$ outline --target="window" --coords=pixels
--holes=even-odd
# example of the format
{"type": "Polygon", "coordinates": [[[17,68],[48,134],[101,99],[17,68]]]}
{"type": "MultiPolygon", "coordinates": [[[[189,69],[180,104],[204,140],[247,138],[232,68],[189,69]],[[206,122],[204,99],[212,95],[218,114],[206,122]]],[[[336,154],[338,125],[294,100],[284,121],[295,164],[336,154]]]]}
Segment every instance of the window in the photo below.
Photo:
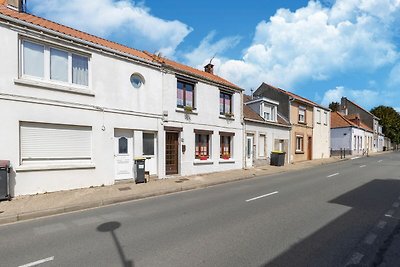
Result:
{"type": "Polygon", "coordinates": [[[231,143],[232,137],[230,136],[221,135],[220,138],[220,158],[230,158],[232,157],[231,152],[231,143]]]}
{"type": "Polygon", "coordinates": [[[91,138],[91,127],[53,124],[35,123],[29,123],[25,122],[20,124],[20,142],[21,164],[40,163],[44,161],[47,163],[52,162],[56,163],[87,160],[91,160],[92,141],[91,138]]]}
{"type": "Polygon", "coordinates": [[[296,135],[296,152],[303,152],[304,142],[304,137],[301,135],[296,135]]]}
{"type": "Polygon", "coordinates": [[[192,84],[181,81],[177,81],[177,107],[189,107],[194,108],[194,85],[192,84]]]}
{"type": "Polygon", "coordinates": [[[139,73],[135,73],[131,75],[130,80],[131,83],[134,88],[140,88],[144,83],[144,79],[139,73]]]}
{"type": "Polygon", "coordinates": [[[274,121],[274,123],[277,119],[276,114],[276,108],[275,106],[265,105],[264,103],[263,108],[263,118],[267,121],[274,121]]]}
{"type": "Polygon", "coordinates": [[[210,155],[209,151],[210,149],[210,135],[206,134],[196,134],[195,137],[195,158],[198,159],[208,159],[210,155]]]}
{"type": "Polygon", "coordinates": [[[260,135],[259,138],[259,157],[265,157],[265,144],[266,136],[264,135],[260,135]]]}
{"type": "Polygon", "coordinates": [[[220,94],[220,114],[231,114],[232,112],[232,94],[226,93],[221,91],[220,94]]]}
{"type": "Polygon", "coordinates": [[[316,117],[316,122],[319,124],[321,124],[321,118],[322,120],[321,115],[321,110],[317,110],[316,117]]]}
{"type": "Polygon", "coordinates": [[[306,111],[304,107],[299,107],[298,120],[299,123],[305,123],[305,117],[306,111]]]}
{"type": "Polygon", "coordinates": [[[22,43],[22,75],[26,77],[39,78],[44,80],[53,81],[84,86],[88,86],[88,80],[89,74],[88,72],[89,58],[85,56],[80,55],[46,45],[36,43],[24,40],[22,43]]]}
{"type": "Polygon", "coordinates": [[[118,140],[118,154],[128,154],[128,139],[125,137],[120,137],[118,140]]]}
{"type": "Polygon", "coordinates": [[[155,134],[151,133],[143,133],[143,155],[155,155],[155,134]]]}
{"type": "Polygon", "coordinates": [[[324,112],[324,125],[327,125],[328,123],[328,113],[326,112],[324,112]]]}

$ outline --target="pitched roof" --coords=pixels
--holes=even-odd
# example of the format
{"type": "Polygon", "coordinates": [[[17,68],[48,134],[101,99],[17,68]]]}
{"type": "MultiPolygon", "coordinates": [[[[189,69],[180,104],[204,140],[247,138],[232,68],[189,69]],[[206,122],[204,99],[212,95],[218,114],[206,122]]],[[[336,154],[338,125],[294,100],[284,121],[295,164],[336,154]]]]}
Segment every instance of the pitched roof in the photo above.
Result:
{"type": "Polygon", "coordinates": [[[9,8],[0,2],[0,14],[4,15],[17,20],[28,23],[34,26],[39,26],[46,29],[53,31],[75,38],[115,50],[144,60],[150,61],[153,59],[143,52],[108,40],[89,34],[85,32],[74,29],[51,21],[31,14],[19,12],[15,10],[9,8]]]}
{"type": "Polygon", "coordinates": [[[245,95],[243,95],[243,111],[244,119],[247,119],[261,122],[262,123],[266,123],[270,124],[286,126],[290,126],[290,123],[286,120],[278,113],[277,120],[277,122],[276,123],[270,122],[267,121],[256,112],[247,105],[244,103],[251,101],[251,96],[245,95]]]}
{"type": "Polygon", "coordinates": [[[147,55],[151,56],[154,60],[160,63],[177,71],[200,77],[207,80],[235,89],[239,90],[243,90],[243,89],[236,85],[224,79],[219,76],[191,67],[174,61],[166,58],[155,55],[146,51],[144,51],[147,55]]]}
{"type": "Polygon", "coordinates": [[[148,62],[155,62],[166,65],[173,69],[199,77],[237,90],[242,90],[240,87],[216,75],[184,65],[165,58],[160,58],[146,51],[140,51],[124,45],[101,38],[72,28],[31,14],[19,12],[4,5],[6,1],[0,0],[0,14],[19,21],[27,23],[33,26],[38,26],[46,29],[55,32],[75,38],[117,51],[121,53],[129,55],[148,62]]]}
{"type": "Polygon", "coordinates": [[[372,132],[372,129],[370,128],[362,122],[360,122],[360,125],[358,125],[354,122],[350,120],[353,118],[357,118],[356,117],[352,115],[348,116],[344,115],[339,112],[331,112],[331,128],[338,128],[353,127],[362,129],[367,131],[372,132]]]}
{"type": "Polygon", "coordinates": [[[263,83],[260,87],[264,85],[265,86],[269,87],[277,91],[287,95],[287,96],[291,97],[296,100],[312,106],[318,107],[327,110],[329,110],[329,108],[324,107],[306,98],[300,96],[296,94],[285,90],[278,87],[273,86],[269,84],[263,82],[263,83]]]}
{"type": "Polygon", "coordinates": [[[0,0],[0,14],[16,20],[30,24],[33,26],[38,26],[46,29],[52,31],[88,42],[120,52],[124,54],[127,54],[148,62],[156,62],[160,64],[164,64],[175,70],[190,74],[231,88],[239,90],[243,90],[240,87],[216,75],[190,67],[180,63],[164,58],[157,57],[157,56],[145,51],[140,51],[121,44],[104,39],[72,28],[31,14],[19,12],[4,5],[5,1],[4,0],[0,0]]]}

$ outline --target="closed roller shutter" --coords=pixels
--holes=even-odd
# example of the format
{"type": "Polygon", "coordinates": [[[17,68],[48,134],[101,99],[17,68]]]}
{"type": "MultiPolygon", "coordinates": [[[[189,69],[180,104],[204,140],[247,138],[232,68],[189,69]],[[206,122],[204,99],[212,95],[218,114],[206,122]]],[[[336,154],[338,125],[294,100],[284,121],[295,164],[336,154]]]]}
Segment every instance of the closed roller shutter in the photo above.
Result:
{"type": "Polygon", "coordinates": [[[20,123],[21,157],[22,161],[27,160],[52,160],[85,159],[91,159],[91,127],[75,126],[37,123],[20,123]]]}

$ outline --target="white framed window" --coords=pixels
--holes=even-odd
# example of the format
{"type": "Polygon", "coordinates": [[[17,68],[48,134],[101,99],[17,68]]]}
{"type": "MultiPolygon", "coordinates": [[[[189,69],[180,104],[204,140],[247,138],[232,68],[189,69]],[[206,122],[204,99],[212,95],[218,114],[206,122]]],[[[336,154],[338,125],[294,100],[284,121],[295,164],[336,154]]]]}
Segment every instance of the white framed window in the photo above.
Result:
{"type": "Polygon", "coordinates": [[[225,159],[229,159],[233,158],[233,142],[234,134],[228,133],[224,133],[220,132],[220,158],[225,159]]]}
{"type": "Polygon", "coordinates": [[[260,134],[259,137],[259,147],[258,151],[259,153],[259,157],[265,157],[266,143],[266,136],[264,134],[260,134]]]}
{"type": "Polygon", "coordinates": [[[196,159],[205,160],[211,158],[211,142],[212,132],[210,131],[195,130],[195,157],[196,159]]]}
{"type": "Polygon", "coordinates": [[[321,112],[322,111],[318,109],[316,113],[316,120],[317,124],[321,124],[322,117],[321,112]]]}
{"type": "Polygon", "coordinates": [[[263,118],[267,121],[269,121],[276,122],[277,118],[276,106],[275,108],[275,106],[265,105],[264,104],[263,111],[263,118]]]}
{"type": "Polygon", "coordinates": [[[328,125],[328,112],[325,111],[324,114],[324,125],[328,125]]]}
{"type": "Polygon", "coordinates": [[[303,152],[304,146],[304,136],[302,135],[296,135],[296,152],[303,152]]]}
{"type": "Polygon", "coordinates": [[[155,139],[156,141],[155,134],[153,133],[143,133],[143,155],[150,156],[154,156],[155,154],[155,139]]]}
{"type": "Polygon", "coordinates": [[[305,123],[306,121],[306,111],[305,107],[300,106],[298,112],[298,122],[301,123],[305,123]]]}
{"type": "Polygon", "coordinates": [[[64,49],[41,43],[28,40],[21,40],[22,49],[21,50],[22,55],[21,60],[21,76],[25,78],[34,79],[39,79],[45,81],[49,81],[64,84],[77,86],[88,87],[89,85],[89,57],[64,49]]]}
{"type": "Polygon", "coordinates": [[[52,163],[83,161],[90,161],[92,157],[92,128],[87,126],[77,126],[29,122],[20,122],[20,152],[21,164],[52,163]]]}

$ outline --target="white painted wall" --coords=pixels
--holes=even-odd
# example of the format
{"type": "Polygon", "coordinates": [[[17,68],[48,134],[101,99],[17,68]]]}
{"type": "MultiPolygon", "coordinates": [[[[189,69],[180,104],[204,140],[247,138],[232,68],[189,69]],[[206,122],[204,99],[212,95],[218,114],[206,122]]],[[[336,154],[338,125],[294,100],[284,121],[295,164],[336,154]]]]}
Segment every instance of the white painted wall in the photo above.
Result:
{"type": "Polygon", "coordinates": [[[168,111],[168,115],[163,125],[173,127],[182,127],[181,137],[179,151],[179,175],[188,175],[205,173],[235,169],[239,169],[243,167],[243,129],[241,123],[241,116],[242,112],[241,103],[241,93],[236,92],[233,96],[233,112],[234,116],[231,120],[219,115],[219,87],[199,81],[195,86],[195,106],[196,110],[191,114],[187,114],[181,109],[177,108],[177,79],[174,73],[165,73],[163,76],[163,110],[168,111]],[[211,143],[211,158],[206,161],[202,161],[195,159],[195,129],[213,131],[211,143]],[[230,160],[224,160],[220,159],[220,131],[234,133],[233,142],[233,158],[230,160]],[[182,153],[182,145],[186,145],[186,152],[182,153]]]}
{"type": "Polygon", "coordinates": [[[330,139],[331,133],[330,124],[330,111],[325,110],[314,106],[313,115],[314,113],[313,124],[313,149],[312,158],[315,159],[330,158],[330,150],[331,146],[330,142],[331,138],[330,139]],[[321,117],[319,120],[319,111],[321,113],[321,117]]]}
{"type": "MultiPolygon", "coordinates": [[[[0,159],[10,159],[13,166],[13,172],[11,178],[11,189],[14,196],[47,192],[101,185],[109,185],[114,183],[114,128],[134,130],[134,157],[142,155],[142,131],[155,132],[160,137],[157,143],[156,151],[163,151],[163,129],[161,124],[162,110],[162,75],[158,69],[144,66],[131,61],[123,60],[103,54],[94,50],[83,50],[90,55],[90,85],[87,91],[94,95],[59,91],[54,83],[46,82],[45,88],[22,84],[19,78],[18,34],[14,31],[0,25],[0,45],[2,49],[2,60],[0,64],[0,119],[2,123],[3,134],[0,140],[0,159]],[[37,164],[34,171],[32,167],[21,165],[19,153],[19,125],[20,121],[89,126],[92,127],[92,158],[91,163],[84,166],[77,164],[71,164],[60,166],[44,164],[37,164]],[[130,83],[130,75],[136,72],[140,73],[145,78],[145,84],[139,89],[134,89],[130,83]]],[[[159,153],[148,161],[146,169],[153,175],[158,175],[164,161],[164,153],[159,153]]],[[[61,44],[58,40],[57,43],[68,49],[81,51],[81,47],[61,44]]],[[[55,40],[46,40],[47,43],[55,40]]]]}
{"type": "Polygon", "coordinates": [[[331,131],[331,144],[332,150],[337,151],[341,149],[350,150],[352,149],[352,127],[348,127],[344,128],[332,128],[331,131]]]}
{"type": "MultiPolygon", "coordinates": [[[[254,152],[255,160],[268,160],[269,162],[271,152],[275,149],[274,144],[275,146],[275,140],[287,140],[288,144],[288,149],[290,149],[290,144],[289,140],[290,136],[290,128],[276,126],[264,123],[251,122],[245,120],[245,130],[246,134],[253,134],[254,138],[254,145],[255,150],[254,152]],[[266,135],[266,148],[265,157],[260,157],[260,151],[259,143],[259,139],[260,135],[266,135]]],[[[287,156],[286,158],[288,163],[290,162],[289,159],[290,151],[287,151],[287,156]]]]}

